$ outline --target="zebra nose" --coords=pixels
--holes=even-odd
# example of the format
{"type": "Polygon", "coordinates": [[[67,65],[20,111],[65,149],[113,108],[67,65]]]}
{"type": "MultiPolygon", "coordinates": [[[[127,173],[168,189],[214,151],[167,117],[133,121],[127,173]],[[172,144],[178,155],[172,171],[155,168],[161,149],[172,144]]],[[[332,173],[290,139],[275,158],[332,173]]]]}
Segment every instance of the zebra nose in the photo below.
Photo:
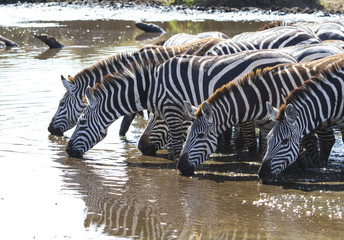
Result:
{"type": "Polygon", "coordinates": [[[62,132],[61,128],[55,128],[51,123],[48,128],[48,130],[52,135],[63,136],[63,130],[62,132]]]}
{"type": "Polygon", "coordinates": [[[194,175],[195,168],[194,165],[190,165],[188,159],[188,155],[185,153],[181,155],[178,162],[178,166],[177,166],[182,175],[186,176],[190,176],[194,175]]]}
{"type": "Polygon", "coordinates": [[[138,145],[138,149],[140,150],[143,155],[147,155],[154,156],[156,155],[156,151],[158,150],[155,145],[156,144],[152,144],[148,136],[149,135],[142,135],[139,141],[138,145]]]}
{"type": "Polygon", "coordinates": [[[66,151],[70,158],[71,157],[78,158],[82,158],[83,152],[82,154],[82,150],[78,149],[73,149],[72,145],[70,144],[68,144],[66,150],[66,151]]]}
{"type": "Polygon", "coordinates": [[[272,172],[271,167],[271,160],[273,159],[264,159],[258,173],[259,178],[262,180],[262,183],[267,184],[274,182],[275,178],[275,176],[272,172]]]}

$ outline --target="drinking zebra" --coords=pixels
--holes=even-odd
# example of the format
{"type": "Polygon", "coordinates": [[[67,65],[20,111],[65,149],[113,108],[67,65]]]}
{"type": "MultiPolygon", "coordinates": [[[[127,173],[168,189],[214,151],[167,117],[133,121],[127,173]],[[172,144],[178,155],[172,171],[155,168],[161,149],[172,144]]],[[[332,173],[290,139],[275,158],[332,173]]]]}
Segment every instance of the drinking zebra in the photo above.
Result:
{"type": "MultiPolygon", "coordinates": [[[[144,154],[149,155],[155,155],[157,150],[168,143],[168,128],[165,120],[159,118],[159,117],[152,115],[147,124],[140,138],[138,145],[139,150],[144,154]]],[[[305,45],[300,45],[288,47],[276,50],[279,51],[290,54],[299,62],[314,60],[341,53],[343,53],[343,49],[331,44],[309,44],[305,45]]],[[[255,152],[257,147],[257,143],[255,134],[254,125],[252,122],[240,123],[240,129],[244,134],[243,138],[250,152],[255,152]]],[[[227,46],[228,41],[224,41],[215,45],[206,55],[222,55],[221,47],[227,46]]],[[[235,149],[239,152],[243,149],[242,138],[239,141],[235,141],[235,149]]],[[[190,121],[185,121],[182,128],[187,129],[192,122],[190,121]]],[[[311,156],[317,154],[315,150],[313,150],[311,156]]],[[[183,139],[185,139],[186,133],[185,129],[184,134],[183,139]]],[[[265,145],[260,147],[264,149],[265,145]]]]}
{"type": "MultiPolygon", "coordinates": [[[[288,64],[280,65],[255,72],[253,71],[241,78],[231,82],[219,89],[208,99],[199,106],[196,113],[189,112],[195,119],[188,134],[187,139],[180,156],[178,167],[182,174],[189,175],[194,173],[196,167],[202,163],[210,154],[214,152],[218,135],[227,129],[240,123],[252,120],[258,121],[263,127],[269,115],[265,104],[268,100],[273,106],[278,107],[285,102],[284,97],[290,92],[312,76],[317,74],[325,67],[335,62],[340,62],[344,56],[344,54],[339,54],[306,63],[288,64]]],[[[265,126],[268,130],[271,126],[265,126]]]]}
{"type": "MultiPolygon", "coordinates": [[[[287,26],[255,32],[250,32],[237,35],[229,40],[220,42],[214,46],[211,50],[208,51],[206,55],[220,55],[236,53],[249,50],[258,49],[266,49],[281,48],[287,46],[302,44],[313,44],[322,42],[313,34],[315,33],[304,27],[287,26]],[[224,46],[228,49],[223,50],[224,46]]],[[[164,120],[154,116],[148,123],[139,141],[138,148],[143,154],[154,155],[158,149],[167,144],[169,135],[166,131],[167,127],[164,120]]],[[[246,142],[251,152],[256,148],[256,141],[249,132],[244,132],[246,138],[246,142]]],[[[322,51],[323,53],[322,57],[325,57],[324,51],[330,51],[329,55],[339,53],[339,49],[325,50],[321,50],[317,49],[316,51],[322,51]]],[[[242,127],[242,129],[250,129],[252,133],[253,128],[247,125],[242,127]]],[[[189,121],[184,123],[186,129],[191,122],[189,121]]],[[[302,54],[300,50],[299,56],[306,56],[307,52],[302,54]]],[[[289,50],[296,55],[295,50],[289,50]]]]}
{"type": "Polygon", "coordinates": [[[294,162],[298,155],[298,149],[300,144],[300,140],[307,134],[319,128],[343,124],[344,110],[344,59],[343,57],[327,67],[325,67],[316,75],[288,95],[285,103],[281,106],[280,110],[274,109],[267,103],[269,116],[277,122],[267,136],[268,144],[267,151],[259,171],[259,178],[268,183],[274,181],[277,175],[294,162]]]}
{"type": "Polygon", "coordinates": [[[67,91],[61,100],[60,100],[58,108],[50,123],[48,128],[49,132],[55,135],[63,135],[64,132],[75,126],[79,117],[87,105],[84,100],[85,90],[88,86],[92,87],[103,78],[107,74],[121,73],[126,69],[131,69],[138,66],[136,65],[161,63],[173,56],[183,53],[198,55],[203,55],[215,44],[223,40],[219,38],[207,38],[191,43],[174,47],[170,46],[157,46],[145,47],[136,52],[130,53],[121,53],[111,56],[91,65],[79,72],[73,77],[68,76],[68,80],[61,76],[62,82],[67,91]]]}
{"type": "Polygon", "coordinates": [[[92,91],[89,87],[86,92],[89,104],[81,118],[67,146],[67,153],[71,156],[79,157],[106,136],[107,128],[117,119],[121,116],[146,109],[162,119],[166,120],[167,125],[170,133],[172,149],[169,149],[169,159],[176,159],[179,155],[182,145],[182,136],[181,127],[185,119],[184,101],[188,101],[195,105],[197,105],[210,96],[215,90],[231,80],[254,69],[286,62],[295,63],[295,59],[290,55],[274,51],[260,51],[244,52],[233,55],[215,56],[208,56],[204,57],[187,55],[174,57],[160,65],[154,72],[140,66],[131,71],[126,71],[123,75],[106,76],[103,81],[95,86],[92,91]]]}

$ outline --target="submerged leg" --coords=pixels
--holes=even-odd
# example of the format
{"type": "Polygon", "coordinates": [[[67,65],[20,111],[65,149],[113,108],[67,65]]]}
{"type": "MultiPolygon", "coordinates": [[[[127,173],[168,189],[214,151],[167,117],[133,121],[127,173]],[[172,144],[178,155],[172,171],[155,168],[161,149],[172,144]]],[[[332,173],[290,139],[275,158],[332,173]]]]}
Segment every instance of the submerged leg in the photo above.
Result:
{"type": "Polygon", "coordinates": [[[136,115],[136,113],[132,113],[134,114],[125,115],[122,120],[119,132],[120,137],[125,137],[125,135],[127,132],[132,122],[136,115]]]}

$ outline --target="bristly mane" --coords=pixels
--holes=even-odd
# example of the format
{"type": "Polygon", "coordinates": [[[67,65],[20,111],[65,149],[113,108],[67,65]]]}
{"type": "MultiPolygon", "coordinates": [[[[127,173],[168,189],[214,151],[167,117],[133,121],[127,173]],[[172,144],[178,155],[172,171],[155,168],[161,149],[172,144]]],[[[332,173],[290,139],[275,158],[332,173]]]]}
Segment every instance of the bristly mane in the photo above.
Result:
{"type": "Polygon", "coordinates": [[[69,80],[71,83],[75,83],[76,79],[85,74],[89,73],[94,69],[101,68],[102,70],[104,66],[109,65],[115,62],[120,62],[129,57],[134,55],[135,52],[122,52],[114,55],[110,56],[95,63],[91,65],[90,65],[79,72],[72,78],[69,80]]]}
{"type": "Polygon", "coordinates": [[[281,120],[284,118],[285,114],[285,109],[287,105],[296,101],[300,101],[300,99],[304,99],[305,95],[305,91],[306,92],[313,88],[312,87],[312,86],[317,85],[331,78],[331,73],[333,72],[337,72],[344,67],[344,59],[341,59],[328,66],[324,66],[320,72],[316,75],[312,76],[311,78],[306,81],[305,81],[303,85],[291,91],[289,95],[286,98],[286,99],[285,103],[280,106],[279,112],[276,117],[277,120],[281,120]]]}
{"type": "MultiPolygon", "coordinates": [[[[155,64],[141,65],[137,65],[132,69],[125,68],[123,72],[119,73],[115,73],[111,75],[109,74],[103,77],[101,81],[96,83],[94,87],[92,89],[95,96],[99,95],[101,90],[107,90],[112,85],[116,82],[124,82],[129,81],[131,80],[136,81],[137,76],[142,76],[142,75],[146,76],[146,72],[147,73],[151,71],[155,71],[157,66],[160,64],[156,63],[155,64]]],[[[152,76],[156,75],[153,72],[152,76]]]]}
{"type": "Polygon", "coordinates": [[[258,31],[262,31],[267,29],[274,28],[280,26],[288,26],[292,25],[291,22],[278,21],[274,21],[266,24],[262,27],[258,29],[258,31]]]}

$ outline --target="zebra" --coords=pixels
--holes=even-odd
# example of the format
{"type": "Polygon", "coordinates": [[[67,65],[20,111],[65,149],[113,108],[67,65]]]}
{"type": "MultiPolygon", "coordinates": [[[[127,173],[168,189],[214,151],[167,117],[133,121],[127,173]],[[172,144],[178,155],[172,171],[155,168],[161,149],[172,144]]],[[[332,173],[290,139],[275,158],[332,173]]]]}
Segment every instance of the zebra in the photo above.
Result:
{"type": "Polygon", "coordinates": [[[277,122],[267,136],[268,146],[261,166],[258,173],[259,177],[263,182],[268,183],[273,182],[278,174],[294,162],[298,154],[298,148],[300,144],[300,139],[310,132],[320,128],[328,127],[336,125],[343,125],[344,110],[344,60],[343,58],[338,61],[334,61],[333,64],[323,68],[318,75],[312,77],[301,86],[296,89],[287,96],[286,101],[279,110],[275,109],[267,101],[267,107],[270,117],[277,122]]]}
{"type": "Polygon", "coordinates": [[[58,108],[49,125],[48,130],[51,134],[62,136],[64,132],[75,126],[79,117],[85,108],[87,103],[84,100],[85,89],[89,86],[91,87],[101,80],[105,75],[119,73],[123,71],[127,68],[135,68],[137,65],[148,64],[161,63],[173,56],[183,53],[198,55],[203,55],[215,44],[223,40],[219,38],[206,38],[198,41],[183,45],[173,47],[171,46],[153,46],[141,48],[140,50],[132,53],[121,53],[111,56],[91,65],[77,73],[74,77],[68,76],[68,80],[62,76],[61,77],[62,82],[67,91],[59,102],[58,108]]]}
{"type": "Polygon", "coordinates": [[[181,127],[185,117],[183,100],[189,101],[196,106],[213,93],[216,89],[238,76],[246,73],[253,69],[274,65],[280,63],[296,63],[295,59],[288,54],[267,50],[261,51],[244,52],[233,55],[215,56],[203,56],[181,55],[172,58],[157,67],[155,72],[140,67],[125,74],[114,76],[108,76],[99,84],[94,87],[92,91],[89,87],[86,91],[86,95],[89,100],[89,105],[80,119],[66,149],[69,156],[80,157],[88,150],[104,138],[111,123],[121,116],[146,109],[162,119],[166,120],[171,138],[171,148],[168,152],[169,159],[176,160],[182,147],[182,136],[181,127]],[[130,98],[127,96],[135,96],[130,98]]]}
{"type": "Polygon", "coordinates": [[[183,148],[179,159],[178,168],[183,175],[192,175],[197,167],[215,150],[216,143],[218,135],[227,129],[240,123],[252,120],[266,128],[260,129],[264,132],[272,127],[265,124],[268,119],[268,112],[265,105],[265,101],[269,101],[273,106],[277,107],[284,103],[284,97],[291,91],[297,87],[302,85],[307,79],[321,71],[321,69],[335,62],[340,62],[344,56],[344,54],[339,54],[306,63],[288,64],[283,64],[257,71],[252,71],[241,79],[237,79],[225,85],[219,89],[208,99],[199,106],[196,112],[189,111],[189,115],[195,119],[189,130],[186,142],[183,148]]]}
{"type": "Polygon", "coordinates": [[[279,26],[277,27],[268,29],[260,31],[250,32],[245,32],[234,36],[229,40],[234,42],[251,41],[252,43],[252,47],[256,47],[261,45],[265,45],[267,49],[269,45],[269,48],[280,48],[289,46],[293,46],[299,44],[306,44],[321,43],[321,41],[317,35],[313,31],[308,28],[304,26],[279,26]]]}
{"type": "MultiPolygon", "coordinates": [[[[165,121],[153,115],[152,115],[147,124],[145,129],[140,138],[138,144],[138,148],[143,154],[148,155],[155,155],[157,150],[161,149],[162,146],[165,146],[168,142],[168,129],[167,125],[165,121]]],[[[306,45],[300,45],[288,47],[276,50],[282,52],[291,54],[299,62],[314,60],[325,57],[341,53],[343,53],[343,49],[331,44],[308,44],[306,45]]],[[[252,121],[240,124],[240,128],[244,133],[244,139],[246,139],[247,148],[248,148],[250,152],[255,152],[257,147],[256,138],[254,128],[254,124],[252,121]]],[[[207,53],[206,55],[221,55],[221,51],[217,51],[228,42],[221,42],[213,47],[211,49],[211,54],[207,53]]],[[[235,143],[235,148],[239,153],[243,147],[237,140],[235,143]]],[[[187,129],[191,125],[191,121],[185,121],[183,125],[184,129],[187,129]]],[[[182,137],[185,139],[186,135],[182,137]]],[[[314,150],[314,153],[310,155],[316,154],[314,150]]]]}
{"type": "Polygon", "coordinates": [[[261,28],[257,31],[261,31],[264,30],[281,26],[301,26],[308,27],[321,41],[332,40],[339,40],[344,41],[344,24],[340,22],[334,22],[312,23],[299,23],[293,24],[292,22],[276,21],[266,24],[261,28]]]}
{"type": "MultiPolygon", "coordinates": [[[[287,26],[285,27],[276,28],[258,32],[250,32],[237,35],[231,39],[226,41],[222,41],[217,44],[210,50],[205,55],[220,55],[236,53],[249,50],[260,49],[270,49],[299,44],[313,44],[321,42],[310,30],[304,27],[287,26]],[[216,52],[216,49],[222,49],[223,45],[227,47],[227,51],[216,52]]],[[[139,141],[138,148],[142,153],[151,155],[167,143],[167,139],[168,133],[165,132],[167,128],[165,121],[155,117],[154,119],[150,120],[139,141]],[[157,126],[155,127],[150,125],[152,124],[157,126]],[[153,129],[155,128],[159,129],[156,131],[153,129]],[[165,124],[165,126],[161,125],[165,124]]],[[[246,137],[250,137],[251,139],[247,141],[248,147],[252,152],[256,147],[256,140],[251,137],[246,132],[246,137]]],[[[192,123],[190,122],[185,122],[185,127],[192,123]]],[[[305,53],[299,55],[302,56],[307,54],[305,53]]],[[[252,127],[245,127],[252,130],[252,127]]],[[[335,50],[331,50],[333,55],[335,50]]],[[[290,51],[294,53],[291,49],[290,51]]]]}

